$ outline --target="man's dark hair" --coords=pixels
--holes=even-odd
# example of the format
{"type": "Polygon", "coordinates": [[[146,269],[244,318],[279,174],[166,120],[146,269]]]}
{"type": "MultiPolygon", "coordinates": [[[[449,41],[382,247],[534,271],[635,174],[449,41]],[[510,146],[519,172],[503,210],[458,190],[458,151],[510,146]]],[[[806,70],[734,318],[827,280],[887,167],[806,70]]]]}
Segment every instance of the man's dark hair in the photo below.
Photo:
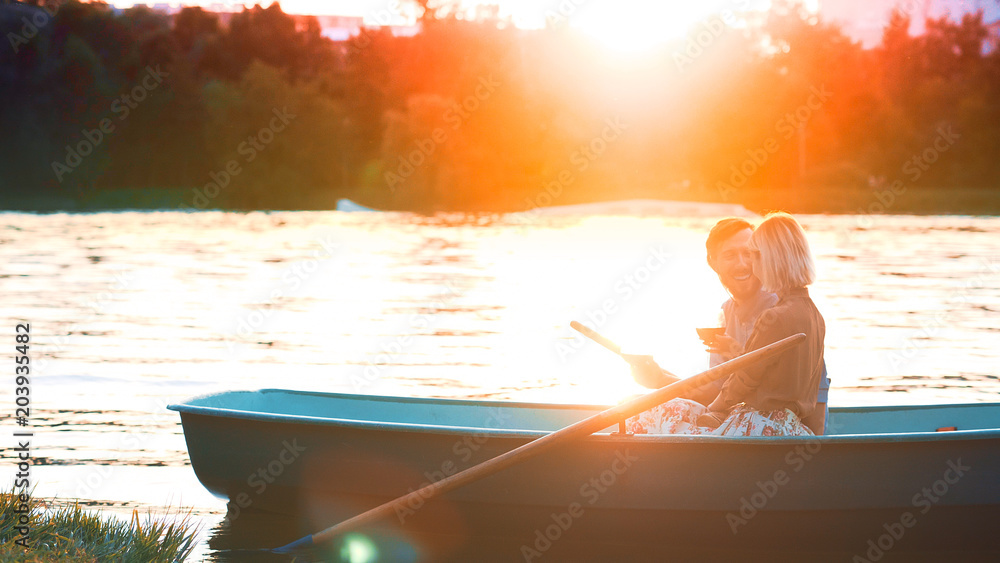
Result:
{"type": "Polygon", "coordinates": [[[745,229],[753,230],[754,226],[743,218],[730,217],[719,220],[711,230],[706,241],[707,259],[710,266],[711,266],[718,249],[722,243],[739,232],[745,229]]]}

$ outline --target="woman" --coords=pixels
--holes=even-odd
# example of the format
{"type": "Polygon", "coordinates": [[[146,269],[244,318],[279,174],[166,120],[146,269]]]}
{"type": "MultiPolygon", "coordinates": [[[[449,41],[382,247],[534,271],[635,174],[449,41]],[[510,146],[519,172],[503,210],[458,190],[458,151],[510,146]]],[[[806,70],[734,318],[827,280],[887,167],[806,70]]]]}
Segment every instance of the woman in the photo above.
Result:
{"type": "Polygon", "coordinates": [[[767,216],[750,238],[748,247],[753,255],[752,269],[765,291],[776,293],[779,302],[759,316],[746,345],[746,352],[752,351],[797,333],[805,333],[807,337],[803,343],[777,356],[730,375],[716,399],[707,407],[689,399],[675,399],[630,419],[629,428],[633,433],[704,434],[743,436],[767,436],[814,435],[801,421],[816,408],[817,391],[822,377],[825,322],[809,296],[806,286],[815,281],[814,261],[802,228],[793,217],[784,213],[774,213],[767,216]]]}

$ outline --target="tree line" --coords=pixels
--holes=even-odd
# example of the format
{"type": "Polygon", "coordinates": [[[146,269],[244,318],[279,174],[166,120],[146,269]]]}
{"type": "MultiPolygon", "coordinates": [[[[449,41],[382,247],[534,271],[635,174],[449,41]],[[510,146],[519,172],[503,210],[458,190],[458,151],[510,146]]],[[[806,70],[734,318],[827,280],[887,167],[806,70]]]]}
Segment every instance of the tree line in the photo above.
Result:
{"type": "Polygon", "coordinates": [[[688,37],[639,54],[616,53],[555,18],[543,30],[522,30],[490,13],[472,20],[421,5],[420,32],[408,37],[369,27],[347,41],[325,39],[315,17],[286,15],[277,3],[223,16],[193,6],[170,16],[141,6],[119,11],[99,2],[53,1],[0,4],[4,45],[0,45],[1,196],[9,204],[30,197],[84,201],[110,189],[136,195],[151,189],[174,189],[185,206],[239,209],[326,208],[343,196],[378,207],[419,210],[522,210],[539,205],[640,197],[700,199],[747,203],[778,193],[786,200],[822,209],[830,193],[851,193],[847,208],[887,189],[974,190],[993,198],[1000,194],[1000,108],[1000,47],[980,13],[927,20],[923,35],[910,34],[912,16],[899,7],[891,13],[879,46],[867,49],[796,2],[775,2],[767,13],[717,15],[694,27],[688,37]]]}

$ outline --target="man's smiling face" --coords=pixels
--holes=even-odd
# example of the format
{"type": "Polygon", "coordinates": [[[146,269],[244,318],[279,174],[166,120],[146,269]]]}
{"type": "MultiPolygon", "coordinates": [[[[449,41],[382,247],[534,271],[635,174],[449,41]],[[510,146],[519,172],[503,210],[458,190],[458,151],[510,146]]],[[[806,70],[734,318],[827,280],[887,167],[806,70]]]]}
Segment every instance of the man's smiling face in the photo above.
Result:
{"type": "Polygon", "coordinates": [[[721,282],[735,299],[739,300],[751,298],[759,292],[762,283],[753,273],[752,266],[753,256],[747,245],[753,232],[749,229],[743,229],[721,243],[717,252],[713,257],[712,266],[718,275],[721,282]]]}

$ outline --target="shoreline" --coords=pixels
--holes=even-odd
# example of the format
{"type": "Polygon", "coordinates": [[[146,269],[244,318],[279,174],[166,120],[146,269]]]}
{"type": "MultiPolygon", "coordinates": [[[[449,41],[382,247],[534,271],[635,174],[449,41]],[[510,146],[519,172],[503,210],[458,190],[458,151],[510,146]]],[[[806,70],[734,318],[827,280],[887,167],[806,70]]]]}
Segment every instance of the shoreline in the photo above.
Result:
{"type": "MultiPolygon", "coordinates": [[[[741,197],[725,198],[715,190],[696,189],[636,190],[627,197],[610,199],[591,192],[556,198],[550,205],[538,207],[560,207],[566,205],[609,203],[626,199],[650,199],[690,203],[737,204],[762,215],[774,209],[796,214],[853,215],[945,215],[1000,216],[1000,190],[989,188],[911,188],[898,195],[879,189],[816,187],[805,192],[798,190],[746,191],[741,197]]],[[[187,199],[192,188],[143,188],[103,190],[84,198],[58,197],[9,197],[0,206],[0,211],[39,213],[82,213],[128,211],[224,211],[239,212],[262,211],[335,211],[337,199],[347,198],[379,210],[409,212],[432,215],[439,212],[481,214],[522,212],[538,208],[525,205],[496,205],[454,208],[439,205],[399,206],[379,195],[357,190],[346,193],[333,193],[303,205],[282,207],[196,207],[187,199]]]]}

